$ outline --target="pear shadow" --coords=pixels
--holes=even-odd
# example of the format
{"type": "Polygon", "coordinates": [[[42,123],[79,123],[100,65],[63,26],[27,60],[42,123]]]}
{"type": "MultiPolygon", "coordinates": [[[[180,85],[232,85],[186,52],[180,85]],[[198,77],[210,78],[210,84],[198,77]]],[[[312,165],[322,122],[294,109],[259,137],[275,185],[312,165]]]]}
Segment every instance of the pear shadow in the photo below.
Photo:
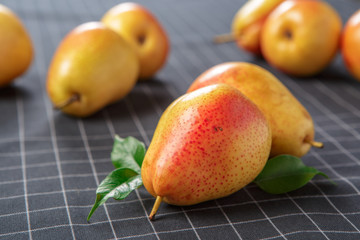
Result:
{"type": "Polygon", "coordinates": [[[267,62],[263,57],[264,56],[254,55],[250,58],[248,62],[252,63],[264,68],[273,74],[281,80],[288,78],[298,82],[304,81],[306,82],[310,82],[318,80],[332,84],[345,83],[349,84],[353,86],[358,85],[358,81],[350,74],[345,65],[340,54],[337,54],[331,62],[323,69],[319,73],[309,76],[301,77],[292,75],[282,71],[276,68],[267,62]]]}
{"type": "Polygon", "coordinates": [[[17,85],[12,84],[2,87],[0,87],[0,101],[5,101],[14,100],[19,96],[23,98],[24,99],[29,99],[31,95],[29,91],[25,88],[17,85]]]}
{"type": "MultiPolygon", "coordinates": [[[[103,110],[107,111],[116,121],[122,118],[124,114],[128,114],[130,108],[132,108],[138,117],[149,116],[153,115],[158,117],[158,114],[163,112],[172,101],[174,101],[174,97],[167,89],[167,83],[162,80],[155,78],[144,81],[138,82],[128,95],[121,99],[105,107],[103,110]]],[[[100,115],[97,113],[89,117],[91,118],[95,118],[100,115]]]]}
{"type": "MultiPolygon", "coordinates": [[[[60,110],[56,110],[53,115],[56,126],[60,126],[64,124],[69,125],[76,125],[76,121],[80,119],[86,124],[90,123],[96,126],[97,123],[102,123],[106,121],[105,116],[109,117],[111,121],[120,122],[125,118],[130,119],[132,114],[136,114],[139,119],[141,119],[145,117],[154,119],[152,121],[158,121],[160,115],[174,99],[167,89],[167,83],[165,81],[158,78],[153,78],[146,81],[139,81],[127,96],[117,101],[106,106],[93,114],[86,117],[78,117],[61,112],[60,110]]],[[[8,94],[14,94],[10,89],[8,94]]],[[[74,126],[74,134],[77,132],[74,126]]]]}
{"type": "Polygon", "coordinates": [[[358,84],[358,82],[350,73],[347,69],[344,63],[338,59],[332,63],[323,70],[325,71],[320,72],[317,76],[319,80],[330,83],[335,83],[333,84],[340,83],[346,83],[355,86],[355,84],[358,84]]]}

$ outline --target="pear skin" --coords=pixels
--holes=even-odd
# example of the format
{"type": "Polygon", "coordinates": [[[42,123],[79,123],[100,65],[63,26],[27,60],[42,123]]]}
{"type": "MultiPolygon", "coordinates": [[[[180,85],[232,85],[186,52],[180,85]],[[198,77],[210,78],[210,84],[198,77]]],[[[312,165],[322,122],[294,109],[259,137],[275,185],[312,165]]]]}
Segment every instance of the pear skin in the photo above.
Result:
{"type": "Polygon", "coordinates": [[[107,105],[120,99],[127,95],[136,83],[139,69],[139,64],[137,56],[135,52],[122,37],[99,22],[88,22],[77,27],[68,34],[60,44],[53,58],[48,71],[47,86],[47,91],[50,98],[55,107],[60,109],[65,113],[79,117],[86,117],[98,111],[107,105]]]}
{"type": "Polygon", "coordinates": [[[254,180],[264,167],[269,155],[271,143],[271,130],[265,117],[256,105],[235,88],[225,84],[215,84],[181,96],[170,105],[163,114],[160,119],[151,142],[144,159],[141,172],[144,185],[148,192],[158,198],[150,217],[154,215],[161,201],[176,205],[190,205],[226,196],[235,192],[254,180]]]}
{"type": "Polygon", "coordinates": [[[264,58],[270,65],[287,74],[300,77],[314,76],[322,71],[327,67],[339,51],[342,28],[342,21],[340,16],[336,9],[326,1],[302,0],[287,0],[280,4],[267,18],[262,28],[260,40],[261,50],[264,58]]]}
{"type": "Polygon", "coordinates": [[[241,7],[235,15],[232,22],[232,32],[236,40],[237,45],[242,48],[246,50],[255,54],[261,54],[260,41],[260,35],[263,24],[267,17],[283,0],[250,0],[241,7]]]}
{"type": "Polygon", "coordinates": [[[32,62],[34,51],[32,43],[31,38],[21,20],[12,10],[0,4],[0,88],[9,84],[15,79],[25,73],[25,72],[30,66],[32,62]]]}
{"type": "Polygon", "coordinates": [[[108,10],[104,15],[101,20],[104,24],[122,36],[137,52],[140,64],[139,77],[141,81],[150,79],[165,65],[170,49],[170,43],[166,32],[161,23],[151,11],[139,4],[131,2],[125,2],[117,5],[108,10]]]}
{"type": "Polygon", "coordinates": [[[360,62],[358,56],[360,56],[360,43],[359,45],[360,39],[360,9],[359,9],[349,17],[344,27],[341,38],[341,53],[344,64],[347,70],[354,78],[360,82],[360,62]]]}
{"type": "Polygon", "coordinates": [[[192,84],[189,88],[188,92],[213,84],[225,83],[235,87],[255,103],[267,118],[270,124],[272,132],[272,146],[270,156],[276,156],[282,154],[288,154],[300,157],[304,155],[308,152],[312,145],[321,147],[321,143],[314,142],[314,126],[312,118],[306,109],[280,81],[272,74],[259,66],[250,63],[240,62],[229,62],[214,66],[199,76],[192,84]]]}

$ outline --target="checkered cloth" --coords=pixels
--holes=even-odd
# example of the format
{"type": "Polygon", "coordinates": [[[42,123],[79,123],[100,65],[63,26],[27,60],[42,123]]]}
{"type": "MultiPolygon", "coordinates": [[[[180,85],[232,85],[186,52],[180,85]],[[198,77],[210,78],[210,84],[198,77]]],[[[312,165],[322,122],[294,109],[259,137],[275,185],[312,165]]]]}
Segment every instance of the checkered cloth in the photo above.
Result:
{"type": "MultiPolygon", "coordinates": [[[[0,90],[0,239],[360,239],[360,84],[347,73],[339,55],[321,76],[308,79],[296,79],[273,69],[263,59],[258,59],[238,49],[233,43],[214,45],[211,41],[213,36],[229,31],[232,18],[237,10],[246,1],[186,0],[180,1],[170,0],[137,1],[152,11],[163,24],[171,39],[171,54],[166,65],[151,82],[140,82],[126,98],[104,109],[90,118],[82,119],[73,118],[53,110],[45,90],[45,84],[48,67],[57,45],[69,31],[81,23],[99,20],[106,11],[119,2],[107,0],[63,0],[59,1],[39,0],[4,0],[0,3],[11,8],[20,16],[30,33],[35,47],[35,58],[31,68],[10,87],[0,90]],[[162,203],[155,222],[150,222],[147,218],[155,199],[142,187],[132,193],[123,201],[110,200],[96,211],[89,224],[85,220],[95,200],[95,192],[98,185],[113,168],[110,158],[114,135],[133,136],[143,141],[148,146],[160,115],[171,102],[186,91],[192,81],[201,73],[216,64],[227,61],[245,61],[255,63],[271,71],[288,87],[310,112],[316,125],[316,140],[324,142],[325,149],[313,149],[302,159],[306,164],[326,173],[338,185],[333,185],[323,178],[316,177],[304,187],[291,193],[280,195],[270,195],[251,184],[228,197],[188,207],[177,207],[162,203]]],[[[328,0],[339,12],[344,22],[360,5],[358,0],[328,0]]]]}

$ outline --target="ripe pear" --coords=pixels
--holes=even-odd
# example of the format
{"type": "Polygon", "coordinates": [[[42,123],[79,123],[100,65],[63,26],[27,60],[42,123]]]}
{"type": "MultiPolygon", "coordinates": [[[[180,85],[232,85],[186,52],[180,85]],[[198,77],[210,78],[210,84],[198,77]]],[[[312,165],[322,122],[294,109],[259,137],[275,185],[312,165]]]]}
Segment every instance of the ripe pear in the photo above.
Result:
{"type": "Polygon", "coordinates": [[[271,130],[265,117],[256,105],[235,88],[225,84],[215,84],[181,96],[170,105],[160,118],[153,137],[144,159],[141,172],[143,183],[148,192],[157,198],[152,212],[149,217],[153,218],[161,201],[176,205],[190,205],[226,196],[235,192],[254,180],[264,167],[269,155],[271,144],[271,130]]]}
{"type": "Polygon", "coordinates": [[[68,114],[80,117],[85,117],[94,113],[107,105],[120,99],[127,95],[136,83],[139,69],[139,64],[136,52],[128,44],[124,39],[115,32],[100,22],[89,22],[81,25],[72,30],[64,39],[60,44],[53,58],[48,72],[47,85],[47,91],[49,96],[55,107],[68,114]]]}
{"type": "Polygon", "coordinates": [[[257,55],[261,55],[260,38],[262,26],[263,26],[265,21],[268,16],[278,5],[285,0],[249,0],[238,10],[233,18],[231,28],[231,33],[217,36],[213,39],[216,43],[220,43],[230,41],[236,41],[237,46],[249,52],[257,55]]]}
{"type": "Polygon", "coordinates": [[[342,29],[342,21],[340,16],[336,9],[326,1],[318,0],[287,0],[280,4],[267,18],[262,28],[260,42],[262,53],[264,58],[270,65],[287,74],[300,77],[314,76],[327,67],[337,54],[340,46],[340,40],[342,29]]]}
{"type": "Polygon", "coordinates": [[[235,15],[232,24],[232,31],[236,39],[236,42],[238,46],[246,50],[255,54],[261,54],[260,41],[260,36],[262,27],[267,17],[278,5],[285,0],[250,0],[241,7],[235,15]]]}
{"type": "Polygon", "coordinates": [[[101,20],[104,24],[122,36],[137,52],[140,64],[139,76],[139,80],[149,80],[163,67],[166,62],[170,49],[170,43],[166,32],[161,23],[151,11],[138,3],[129,2],[125,2],[117,5],[108,10],[104,15],[101,20]]]}
{"type": "Polygon", "coordinates": [[[267,118],[270,124],[272,132],[272,146],[270,156],[276,156],[282,154],[288,154],[300,157],[306,154],[312,146],[321,147],[322,144],[314,141],[314,124],[311,116],[305,108],[293,95],[275,76],[265,69],[254,64],[242,62],[229,62],[217,65],[209,69],[203,73],[192,83],[187,92],[191,92],[202,87],[214,84],[224,83],[235,87],[255,103],[267,118]]]}
{"type": "Polygon", "coordinates": [[[33,57],[33,47],[31,39],[25,27],[22,23],[20,19],[12,10],[0,4],[0,87],[5,86],[9,84],[16,78],[23,74],[27,70],[31,64],[33,57]]]}

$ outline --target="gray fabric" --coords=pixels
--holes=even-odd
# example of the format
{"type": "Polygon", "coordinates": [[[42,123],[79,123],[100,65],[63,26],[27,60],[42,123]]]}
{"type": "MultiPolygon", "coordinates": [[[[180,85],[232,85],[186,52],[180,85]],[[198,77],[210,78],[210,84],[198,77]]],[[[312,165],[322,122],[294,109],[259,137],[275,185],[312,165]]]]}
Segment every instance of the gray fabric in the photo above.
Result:
{"type": "MultiPolygon", "coordinates": [[[[171,54],[166,65],[152,81],[138,84],[126,98],[104,109],[90,118],[80,119],[70,117],[53,110],[45,91],[45,84],[48,66],[56,48],[65,34],[81,23],[99,20],[107,10],[119,1],[71,0],[56,1],[42,0],[5,0],[1,3],[13,9],[21,18],[31,34],[35,48],[35,58],[31,68],[10,87],[0,89],[0,239],[174,239],[360,239],[360,147],[360,84],[347,73],[339,54],[327,70],[318,76],[307,79],[299,79],[288,76],[270,67],[264,60],[256,58],[238,49],[233,43],[215,45],[210,41],[214,35],[229,31],[232,18],[244,1],[187,0],[183,1],[156,0],[139,2],[151,10],[163,24],[171,39],[171,54]],[[171,102],[186,91],[190,84],[199,74],[216,64],[227,61],[242,61],[253,62],[270,70],[288,87],[310,112],[316,125],[316,139],[325,143],[325,149],[312,149],[303,159],[306,164],[315,167],[329,175],[338,185],[333,185],[323,178],[317,176],[303,188],[285,195],[269,195],[252,184],[228,197],[188,207],[177,207],[162,203],[156,221],[150,223],[147,217],[155,200],[142,186],[123,201],[109,200],[107,204],[96,211],[89,224],[85,220],[95,199],[96,187],[113,168],[110,158],[114,134],[137,137],[148,146],[160,115],[171,102]]],[[[344,21],[360,6],[360,2],[356,0],[330,0],[331,4],[339,11],[344,21]]]]}

